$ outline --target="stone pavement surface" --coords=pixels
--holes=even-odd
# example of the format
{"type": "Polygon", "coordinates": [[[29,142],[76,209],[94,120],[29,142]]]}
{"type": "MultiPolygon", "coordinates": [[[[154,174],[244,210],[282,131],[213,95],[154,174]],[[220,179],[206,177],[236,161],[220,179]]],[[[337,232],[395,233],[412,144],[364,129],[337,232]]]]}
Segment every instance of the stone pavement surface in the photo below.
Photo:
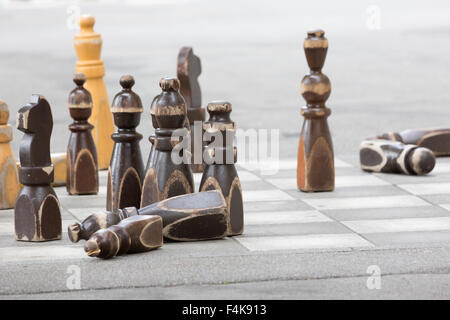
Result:
{"type": "MultiPolygon", "coordinates": [[[[424,177],[364,173],[358,167],[358,145],[362,138],[383,132],[418,127],[448,126],[450,96],[448,70],[450,59],[448,1],[373,1],[322,2],[230,0],[222,3],[203,0],[141,1],[20,1],[0,0],[0,98],[7,102],[11,111],[10,124],[15,125],[14,115],[33,93],[41,93],[50,100],[55,121],[52,138],[52,151],[65,151],[68,138],[67,94],[74,87],[71,80],[76,59],[73,47],[73,36],[77,31],[66,27],[74,7],[97,16],[95,30],[103,35],[103,57],[106,69],[105,79],[110,99],[120,90],[118,80],[122,74],[132,73],[136,80],[135,91],[139,93],[146,109],[139,130],[146,138],[152,133],[148,109],[154,96],[159,93],[158,82],[161,77],[174,75],[176,56],[181,45],[191,45],[202,60],[203,73],[200,77],[204,104],[214,99],[226,99],[233,103],[233,118],[240,129],[278,129],[280,133],[280,161],[277,175],[263,175],[261,170],[274,163],[262,163],[260,168],[242,164],[239,168],[245,203],[245,232],[243,236],[215,241],[167,244],[154,252],[124,256],[107,261],[89,258],[84,254],[82,243],[71,244],[65,233],[63,241],[43,243],[16,242],[13,237],[13,210],[0,211],[0,299],[82,298],[197,298],[201,299],[254,298],[450,298],[450,158],[439,158],[435,171],[424,177]],[[323,27],[329,40],[330,47],[324,69],[333,84],[328,105],[333,112],[329,120],[336,156],[336,190],[331,193],[306,194],[297,191],[295,185],[295,159],[301,122],[299,111],[304,102],[299,91],[300,80],[308,70],[301,46],[307,29],[323,27]],[[380,10],[380,30],[367,28],[371,4],[380,10]],[[80,269],[81,289],[69,289],[67,283],[76,268],[80,269]],[[381,289],[369,289],[373,277],[379,268],[381,275],[381,289]]],[[[106,172],[101,172],[102,189],[98,196],[69,197],[63,188],[56,189],[63,208],[64,227],[104,207],[106,172]]],[[[16,155],[22,134],[14,129],[13,149],[16,155]]],[[[148,156],[149,142],[143,138],[141,145],[144,158],[148,156]]],[[[239,149],[240,158],[246,154],[239,149]]]]}

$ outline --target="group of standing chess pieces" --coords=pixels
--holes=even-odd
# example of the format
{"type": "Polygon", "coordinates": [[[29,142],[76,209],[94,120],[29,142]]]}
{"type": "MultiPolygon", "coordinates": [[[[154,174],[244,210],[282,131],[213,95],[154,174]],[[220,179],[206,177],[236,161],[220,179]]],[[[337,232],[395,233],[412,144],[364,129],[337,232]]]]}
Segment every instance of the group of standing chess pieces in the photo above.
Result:
{"type": "MultiPolygon", "coordinates": [[[[298,150],[297,173],[297,185],[300,190],[306,192],[333,191],[335,186],[334,180],[335,176],[333,148],[327,119],[331,112],[325,103],[331,92],[331,86],[328,77],[321,71],[325,61],[328,47],[328,42],[323,30],[315,30],[307,33],[307,37],[304,41],[304,49],[310,73],[305,76],[301,83],[301,92],[307,104],[300,110],[305,119],[302,126],[298,150]]],[[[400,133],[388,133],[364,140],[360,146],[360,163],[363,170],[371,172],[398,173],[416,175],[421,175],[431,172],[435,165],[435,156],[450,156],[450,129],[418,129],[416,130],[407,130],[400,133]]]]}
{"type": "MultiPolygon", "coordinates": [[[[97,194],[99,189],[98,169],[108,168],[106,212],[91,215],[82,222],[70,225],[68,231],[71,241],[87,240],[85,250],[89,256],[107,258],[123,253],[148,251],[160,247],[164,240],[187,241],[218,239],[243,233],[243,211],[242,190],[235,166],[237,149],[232,144],[236,126],[229,116],[233,108],[229,102],[215,101],[207,105],[209,120],[205,122],[205,111],[201,104],[201,93],[197,78],[201,72],[200,60],[190,47],[183,47],[178,55],[177,78],[164,78],[160,80],[161,93],[152,102],[150,112],[155,134],[150,137],[151,149],[145,169],[139,145],[142,135],[136,131],[143,109],[140,97],[132,89],[135,79],[127,74],[120,79],[121,91],[115,95],[110,109],[104,107],[109,104],[103,79],[105,66],[100,58],[101,36],[93,31],[94,20],[93,16],[82,16],[80,20],[81,32],[74,37],[78,60],[73,80],[77,87],[69,93],[68,105],[70,114],[74,121],[68,126],[71,132],[65,159],[67,192],[71,195],[97,194]],[[203,131],[215,136],[222,135],[222,145],[213,147],[203,141],[201,147],[210,156],[208,160],[193,165],[188,162],[174,163],[171,156],[172,150],[185,139],[194,143],[189,137],[194,121],[201,121],[203,131]],[[199,190],[195,194],[192,171],[203,172],[199,190]],[[185,135],[175,141],[172,136],[175,130],[184,129],[185,135]],[[118,129],[106,139],[105,134],[113,126],[112,119],[118,129]],[[218,156],[231,152],[233,156],[231,163],[218,156]],[[109,157],[109,166],[103,162],[109,157]]],[[[1,202],[10,201],[5,207],[10,207],[16,195],[14,208],[16,241],[46,241],[62,239],[61,209],[58,198],[52,187],[55,172],[50,151],[50,140],[53,124],[51,108],[47,100],[41,95],[32,95],[30,103],[18,110],[17,128],[24,133],[20,146],[20,164],[17,178],[16,165],[8,142],[12,139],[12,128],[6,124],[9,114],[5,103],[0,103],[0,146],[9,148],[3,157],[8,163],[0,165],[3,174],[1,202]]],[[[189,153],[182,159],[190,159],[189,153]]]]}

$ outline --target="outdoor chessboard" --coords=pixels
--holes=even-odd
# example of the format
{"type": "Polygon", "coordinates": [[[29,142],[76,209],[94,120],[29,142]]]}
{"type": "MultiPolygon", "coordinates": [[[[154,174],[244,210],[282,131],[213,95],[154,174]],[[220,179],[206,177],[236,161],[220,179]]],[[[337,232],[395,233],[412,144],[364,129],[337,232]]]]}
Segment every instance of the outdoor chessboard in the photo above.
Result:
{"type": "MultiPolygon", "coordinates": [[[[245,217],[244,235],[230,239],[241,244],[243,250],[254,252],[260,251],[303,250],[345,250],[427,246],[436,243],[450,242],[450,182],[450,158],[438,158],[435,169],[427,176],[412,176],[396,174],[376,174],[363,172],[360,168],[337,158],[335,162],[336,173],[335,192],[309,193],[297,192],[296,181],[296,159],[279,160],[279,172],[274,175],[262,175],[257,167],[245,165],[237,165],[243,191],[245,217]]],[[[83,242],[72,244],[68,239],[66,231],[69,224],[83,219],[92,213],[104,210],[106,201],[106,189],[107,171],[100,171],[100,194],[93,196],[68,196],[65,187],[55,188],[63,210],[63,240],[40,243],[18,242],[14,240],[13,210],[0,211],[0,256],[3,262],[23,260],[44,259],[88,258],[82,248],[83,242]]],[[[193,174],[197,189],[202,174],[193,174]]]]}

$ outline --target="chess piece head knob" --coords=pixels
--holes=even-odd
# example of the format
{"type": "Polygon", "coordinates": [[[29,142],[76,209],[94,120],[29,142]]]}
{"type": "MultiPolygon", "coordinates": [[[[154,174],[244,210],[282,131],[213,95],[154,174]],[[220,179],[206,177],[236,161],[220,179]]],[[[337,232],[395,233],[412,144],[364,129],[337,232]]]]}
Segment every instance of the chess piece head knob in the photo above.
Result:
{"type": "Polygon", "coordinates": [[[88,256],[93,257],[97,257],[106,259],[115,256],[119,250],[120,244],[120,240],[116,234],[112,231],[108,229],[101,229],[91,236],[91,238],[84,244],[84,249],[88,256]]]}
{"type": "Polygon", "coordinates": [[[209,114],[209,120],[206,122],[212,127],[214,127],[219,130],[223,131],[227,129],[235,129],[234,124],[230,117],[230,114],[232,110],[232,105],[230,102],[219,100],[210,102],[207,106],[207,110],[209,114]]]}
{"type": "Polygon", "coordinates": [[[0,100],[0,125],[6,125],[9,119],[9,110],[7,105],[5,102],[0,100]]]}
{"type": "Polygon", "coordinates": [[[90,15],[81,15],[83,16],[80,16],[78,23],[79,22],[81,32],[93,32],[93,28],[95,23],[95,17],[90,15]]]}
{"type": "Polygon", "coordinates": [[[80,73],[76,73],[73,77],[73,81],[77,87],[70,92],[68,100],[68,105],[71,117],[76,120],[88,120],[91,114],[92,110],[92,97],[89,91],[86,90],[83,86],[86,80],[85,74],[80,73]]]}
{"type": "Polygon", "coordinates": [[[307,31],[307,37],[304,41],[304,47],[305,53],[309,67],[314,72],[320,72],[324,64],[327,52],[328,46],[328,41],[323,30],[318,29],[318,30],[307,31]]]}
{"type": "Polygon", "coordinates": [[[415,174],[419,175],[423,175],[428,173],[432,171],[435,165],[435,157],[432,151],[426,148],[419,147],[412,149],[407,156],[406,162],[410,170],[415,174]]]}
{"type": "Polygon", "coordinates": [[[122,86],[122,90],[116,94],[112,102],[111,107],[111,112],[113,113],[115,125],[119,128],[134,128],[139,125],[140,119],[140,115],[143,111],[143,108],[141,100],[138,94],[137,94],[131,89],[135,83],[133,76],[129,75],[123,75],[120,79],[120,85],[122,86]]]}
{"type": "Polygon", "coordinates": [[[155,102],[154,109],[156,121],[159,127],[159,128],[170,129],[175,129],[182,128],[185,123],[187,112],[186,104],[184,99],[179,92],[180,84],[179,80],[176,78],[162,78],[159,83],[162,90],[162,92],[157,98],[155,102]]]}

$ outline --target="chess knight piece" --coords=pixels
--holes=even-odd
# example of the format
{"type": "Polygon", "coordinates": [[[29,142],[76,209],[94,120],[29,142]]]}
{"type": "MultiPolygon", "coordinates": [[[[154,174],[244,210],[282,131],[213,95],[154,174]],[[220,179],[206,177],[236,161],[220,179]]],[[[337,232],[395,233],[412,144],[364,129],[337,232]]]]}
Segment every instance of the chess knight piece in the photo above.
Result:
{"type": "Polygon", "coordinates": [[[91,93],[93,103],[92,114],[88,121],[94,126],[92,133],[97,150],[98,156],[98,165],[101,170],[108,168],[113,148],[113,142],[110,137],[114,131],[114,127],[109,105],[108,95],[106,89],[103,79],[105,72],[104,64],[100,57],[101,53],[102,41],[101,35],[92,30],[95,23],[95,17],[86,15],[80,17],[79,21],[80,27],[80,33],[74,37],[74,44],[78,58],[76,65],[76,73],[82,73],[86,76],[87,80],[84,87],[91,93]]]}
{"type": "Polygon", "coordinates": [[[311,70],[309,74],[304,77],[301,84],[301,92],[308,105],[302,107],[301,112],[305,119],[301,131],[298,150],[297,183],[299,189],[306,192],[323,191],[332,191],[334,188],[334,159],[332,141],[327,121],[327,117],[331,114],[331,110],[326,107],[325,103],[329,96],[331,91],[331,85],[327,76],[321,72],[325,60],[328,47],[328,41],[324,35],[324,31],[320,30],[308,32],[307,37],[304,41],[304,49],[308,64],[311,70]]]}
{"type": "Polygon", "coordinates": [[[87,122],[92,110],[92,100],[90,94],[83,86],[87,78],[82,74],[75,74],[73,80],[77,86],[69,95],[68,105],[70,114],[74,121],[69,127],[71,132],[67,150],[66,165],[67,169],[66,180],[67,178],[66,186],[67,192],[72,195],[91,194],[97,194],[99,189],[98,178],[97,151],[91,133],[93,126],[87,122]]]}
{"type": "Polygon", "coordinates": [[[20,189],[17,170],[16,162],[14,158],[10,144],[13,138],[12,127],[8,124],[9,114],[9,110],[7,104],[0,100],[0,209],[8,209],[13,208],[20,189]]]}
{"type": "Polygon", "coordinates": [[[15,208],[15,228],[16,240],[27,241],[44,241],[61,239],[61,214],[59,201],[53,189],[50,185],[53,180],[53,167],[50,157],[50,140],[53,124],[51,109],[46,99],[39,95],[32,95],[30,103],[21,108],[18,112],[17,128],[24,133],[20,146],[20,160],[19,179],[23,186],[17,198],[15,208]]]}
{"type": "Polygon", "coordinates": [[[160,80],[160,86],[163,91],[155,102],[155,118],[159,127],[155,131],[156,135],[155,148],[157,153],[154,159],[154,166],[148,168],[144,179],[141,200],[141,207],[175,196],[194,192],[193,179],[190,165],[184,161],[180,163],[173,163],[171,154],[174,146],[182,142],[172,141],[172,135],[177,130],[183,128],[186,118],[186,107],[185,102],[179,91],[179,81],[175,78],[166,78],[160,80]]]}
{"type": "Polygon", "coordinates": [[[144,167],[139,143],[143,136],[135,131],[140,122],[141,114],[143,110],[141,99],[132,89],[135,82],[133,77],[129,75],[121,76],[120,83],[123,89],[114,98],[111,109],[114,117],[114,121],[118,129],[112,136],[114,143],[114,147],[108,174],[107,195],[107,203],[106,208],[113,211],[127,207],[139,207],[141,199],[141,186],[144,175],[144,167]]]}

